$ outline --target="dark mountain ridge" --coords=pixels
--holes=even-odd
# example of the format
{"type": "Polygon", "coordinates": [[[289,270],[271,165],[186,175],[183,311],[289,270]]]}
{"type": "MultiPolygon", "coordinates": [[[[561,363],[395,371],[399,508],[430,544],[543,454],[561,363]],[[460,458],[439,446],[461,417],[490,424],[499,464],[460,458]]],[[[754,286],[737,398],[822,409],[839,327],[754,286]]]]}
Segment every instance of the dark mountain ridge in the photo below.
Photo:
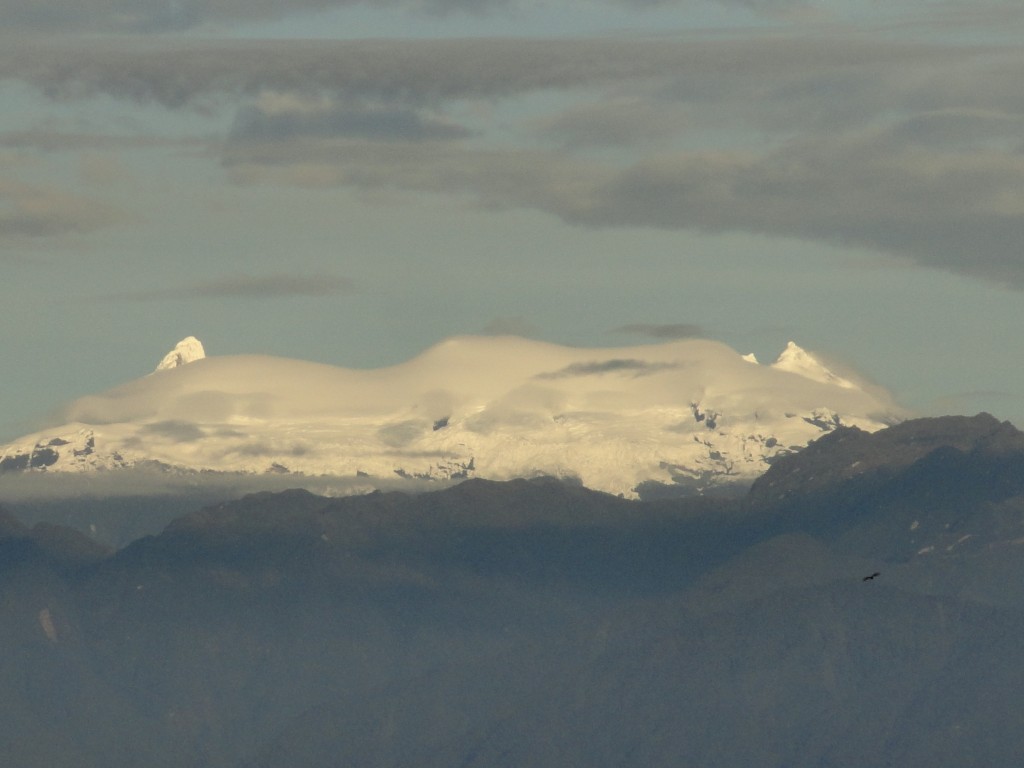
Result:
{"type": "Polygon", "coordinates": [[[805,499],[816,491],[859,477],[894,476],[937,450],[978,455],[989,458],[1017,456],[1024,450],[1024,434],[1008,422],[1000,422],[986,412],[972,417],[960,416],[912,419],[874,433],[850,427],[841,427],[809,444],[807,449],[778,458],[769,470],[754,482],[747,499],[754,504],[777,504],[790,495],[799,494],[805,499]]]}
{"type": "Polygon", "coordinates": [[[429,495],[386,493],[328,500],[303,491],[258,494],[197,510],[113,553],[58,525],[25,526],[0,510],[0,758],[18,766],[252,766],[678,766],[1012,765],[1024,751],[1021,636],[1024,624],[1024,435],[981,415],[912,421],[875,434],[839,430],[773,466],[744,499],[634,502],[545,478],[502,483],[475,480],[429,495]]]}

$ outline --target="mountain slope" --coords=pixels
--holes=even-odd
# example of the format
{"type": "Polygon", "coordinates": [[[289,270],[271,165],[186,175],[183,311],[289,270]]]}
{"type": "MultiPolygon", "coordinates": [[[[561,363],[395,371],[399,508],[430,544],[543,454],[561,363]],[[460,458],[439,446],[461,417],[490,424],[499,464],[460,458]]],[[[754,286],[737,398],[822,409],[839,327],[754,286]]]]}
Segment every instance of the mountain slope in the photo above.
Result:
{"type": "Polygon", "coordinates": [[[366,490],[396,478],[459,479],[473,476],[498,479],[547,475],[577,479],[588,487],[629,496],[666,489],[674,493],[750,483],[776,458],[843,424],[873,431],[901,416],[886,393],[837,376],[792,343],[775,364],[762,366],[713,341],[689,340],[657,345],[603,349],[568,348],[514,337],[460,337],[445,341],[404,364],[377,370],[356,370],[263,356],[205,357],[201,344],[191,336],[168,354],[155,373],[106,392],[77,400],[65,410],[67,423],[0,447],[0,470],[81,473],[146,466],[182,471],[334,477],[346,488],[366,490]]]}
{"type": "Polygon", "coordinates": [[[140,765],[274,768],[349,765],[400,766],[758,766],[923,765],[1015,765],[1022,750],[1024,605],[1024,434],[981,416],[910,421],[873,435],[838,432],[772,467],[763,481],[770,490],[812,472],[821,481],[777,496],[636,502],[546,478],[497,482],[475,479],[431,494],[378,493],[331,499],[300,491],[257,494],[197,511],[112,555],[82,555],[55,532],[29,530],[1,512],[0,636],[0,742],[22,768],[117,768],[140,765]],[[869,470],[848,475],[853,456],[876,458],[869,470]]]}

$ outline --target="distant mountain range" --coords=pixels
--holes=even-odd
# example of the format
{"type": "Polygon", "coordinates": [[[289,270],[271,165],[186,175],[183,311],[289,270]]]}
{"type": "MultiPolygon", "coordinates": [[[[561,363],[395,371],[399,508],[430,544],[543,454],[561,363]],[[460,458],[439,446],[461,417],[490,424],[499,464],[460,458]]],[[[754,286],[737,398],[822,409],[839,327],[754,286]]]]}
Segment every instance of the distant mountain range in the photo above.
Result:
{"type": "Polygon", "coordinates": [[[766,366],[717,342],[694,340],[610,349],[569,348],[513,337],[460,337],[447,340],[407,363],[379,370],[354,370],[265,356],[207,357],[200,341],[189,336],[165,356],[153,373],[104,393],[80,398],[66,409],[63,423],[0,447],[0,473],[101,474],[108,479],[128,468],[185,476],[234,474],[256,488],[270,476],[288,475],[290,484],[348,493],[390,486],[397,480],[458,480],[473,477],[501,480],[542,475],[577,480],[589,488],[636,498],[744,489],[776,460],[841,425],[872,431],[897,422],[905,415],[882,389],[864,383],[852,372],[837,372],[791,342],[774,363],[766,366]]]}
{"type": "Polygon", "coordinates": [[[693,766],[796,768],[858,765],[944,768],[1017,765],[1024,743],[1024,433],[981,415],[913,420],[873,433],[842,427],[774,463],[742,499],[699,498],[632,501],[546,477],[498,482],[473,479],[431,494],[380,493],[329,499],[300,490],[258,494],[200,509],[115,552],[50,521],[28,528],[8,513],[0,513],[0,758],[21,768],[195,767],[218,768],[436,767],[693,766]]]}

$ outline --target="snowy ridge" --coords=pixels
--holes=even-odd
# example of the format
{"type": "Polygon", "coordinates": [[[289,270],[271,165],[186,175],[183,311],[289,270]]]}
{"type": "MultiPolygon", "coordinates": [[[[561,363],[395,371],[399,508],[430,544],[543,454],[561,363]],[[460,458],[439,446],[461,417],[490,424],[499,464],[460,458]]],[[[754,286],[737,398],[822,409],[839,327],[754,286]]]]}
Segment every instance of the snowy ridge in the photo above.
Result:
{"type": "Polygon", "coordinates": [[[377,370],[354,370],[301,361],[255,355],[204,357],[199,342],[190,336],[175,348],[181,362],[101,394],[81,398],[67,407],[64,424],[0,447],[0,471],[89,472],[144,465],[191,471],[296,474],[352,478],[415,478],[448,479],[472,476],[505,479],[542,474],[576,478],[589,487],[634,497],[643,483],[702,491],[733,482],[752,483],[776,456],[793,451],[840,424],[875,430],[900,419],[899,411],[884,393],[868,392],[839,377],[792,344],[774,365],[761,365],[718,342],[690,339],[661,344],[607,349],[570,348],[514,337],[457,337],[442,342],[406,363],[377,370]]]}
{"type": "Polygon", "coordinates": [[[790,340],[786,348],[772,365],[773,369],[794,373],[809,379],[838,386],[845,389],[857,389],[856,385],[850,381],[835,374],[809,353],[790,340]]]}
{"type": "Polygon", "coordinates": [[[169,352],[163,358],[156,368],[154,373],[179,367],[206,357],[205,351],[201,342],[195,336],[189,336],[181,341],[169,352]]]}

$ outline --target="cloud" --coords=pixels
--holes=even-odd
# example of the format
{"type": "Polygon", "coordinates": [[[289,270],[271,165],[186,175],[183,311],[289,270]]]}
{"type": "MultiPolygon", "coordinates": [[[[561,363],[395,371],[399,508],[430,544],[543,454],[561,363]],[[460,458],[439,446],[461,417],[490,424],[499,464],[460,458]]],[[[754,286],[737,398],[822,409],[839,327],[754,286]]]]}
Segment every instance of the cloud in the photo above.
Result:
{"type": "Polygon", "coordinates": [[[0,146],[21,150],[39,150],[45,152],[78,151],[109,152],[118,152],[131,149],[151,149],[170,148],[205,150],[218,143],[207,137],[178,137],[152,136],[141,134],[132,135],[79,132],[66,132],[54,129],[46,124],[40,124],[29,130],[11,131],[0,133],[0,146]]]}
{"type": "Polygon", "coordinates": [[[71,194],[49,187],[26,184],[18,181],[0,180],[0,238],[35,238],[87,233],[132,220],[128,213],[93,199],[71,194]]]}
{"type": "Polygon", "coordinates": [[[1024,237],[1024,154],[993,151],[940,151],[920,146],[903,147],[878,134],[851,138],[841,136],[793,142],[775,151],[732,150],[661,153],[624,168],[538,150],[481,150],[468,148],[348,141],[293,142],[283,146],[251,143],[227,149],[224,164],[235,181],[242,183],[336,184],[364,189],[397,189],[469,196],[486,208],[532,207],[585,227],[648,227],[717,233],[748,232],[867,248],[908,257],[916,263],[1024,288],[1024,257],[1019,246],[1024,237]]]}
{"type": "Polygon", "coordinates": [[[481,331],[485,335],[510,335],[531,338],[539,335],[539,329],[522,315],[495,317],[488,322],[481,331]]]}
{"type": "Polygon", "coordinates": [[[900,146],[881,134],[850,138],[841,136],[799,141],[769,152],[746,150],[662,153],[621,169],[558,154],[527,150],[498,151],[394,145],[387,151],[372,143],[329,142],[293,143],[285,147],[251,146],[231,148],[224,161],[237,182],[301,183],[304,169],[314,170],[317,181],[367,189],[390,188],[471,196],[486,208],[525,207],[546,211],[576,225],[592,227],[649,227],[714,232],[748,232],[862,247],[905,256],[917,263],[1024,288],[1024,258],[1019,246],[1024,238],[1024,155],[987,150],[957,151],[900,146]]]}
{"type": "Polygon", "coordinates": [[[205,432],[194,423],[174,420],[168,420],[144,425],[140,431],[147,436],[151,435],[171,440],[175,442],[194,442],[205,437],[205,432]]]}
{"type": "Polygon", "coordinates": [[[678,323],[674,324],[629,324],[613,329],[614,332],[645,336],[660,339],[671,339],[702,338],[706,337],[706,332],[701,326],[693,324],[678,323]]]}
{"type": "Polygon", "coordinates": [[[249,442],[236,445],[230,448],[231,453],[249,457],[278,456],[284,456],[300,457],[308,454],[311,450],[309,446],[299,442],[290,442],[278,441],[274,442],[250,441],[249,442]]]}
{"type": "MultiPolygon", "coordinates": [[[[180,31],[200,27],[283,18],[295,14],[372,4],[371,0],[229,0],[78,0],[74,4],[55,0],[0,0],[0,23],[4,28],[43,31],[133,32],[148,33],[180,31]]],[[[521,0],[385,0],[375,3],[399,11],[482,14],[495,9],[522,7],[521,0]]],[[[738,6],[757,13],[772,16],[806,13],[818,5],[807,0],[717,0],[725,6],[738,6]]],[[[608,0],[610,5],[623,5],[636,10],[658,7],[692,5],[694,0],[608,0]]]]}
{"type": "Polygon", "coordinates": [[[967,108],[963,109],[943,109],[918,113],[893,124],[889,129],[889,137],[895,143],[903,146],[952,147],[963,149],[978,146],[1015,151],[1024,132],[1024,115],[967,108]]]}
{"type": "MultiPolygon", "coordinates": [[[[489,99],[541,90],[601,86],[693,70],[726,66],[727,51],[716,52],[705,43],[684,46],[665,40],[590,39],[554,40],[525,39],[217,41],[129,38],[112,40],[106,45],[45,41],[9,42],[0,51],[0,78],[22,79],[54,98],[85,98],[101,94],[174,108],[218,98],[245,95],[256,98],[266,93],[299,94],[305,99],[327,92],[339,100],[362,97],[415,105],[449,99],[489,99]]],[[[727,45],[727,49],[737,53],[743,46],[727,45]]]]}
{"type": "Polygon", "coordinates": [[[566,217],[591,226],[648,226],[671,229],[691,228],[708,232],[744,231],[866,247],[910,257],[914,262],[1024,288],[1024,259],[1019,243],[1024,242],[1024,155],[982,151],[960,152],[894,147],[881,136],[849,142],[839,138],[797,142],[773,153],[721,152],[682,153],[648,159],[616,175],[609,183],[589,193],[590,206],[566,217]]]}
{"type": "Polygon", "coordinates": [[[269,115],[271,99],[308,105],[327,92],[339,103],[362,97],[393,104],[418,105],[453,99],[485,100],[553,89],[608,88],[600,102],[589,105],[572,103],[547,126],[576,136],[589,117],[595,120],[599,143],[625,141],[629,131],[666,131],[687,106],[685,123],[736,117],[760,128],[831,128],[869,123],[887,110],[932,111],[952,106],[1020,111],[1023,96],[1017,86],[1024,67],[1021,54],[1012,49],[870,40],[854,35],[746,35],[730,39],[651,39],[647,38],[367,40],[230,40],[116,38],[101,44],[50,40],[6,41],[0,52],[0,77],[26,81],[54,98],[82,98],[102,94],[175,108],[198,102],[243,96],[259,99],[258,106],[269,115]]]}
{"type": "Polygon", "coordinates": [[[683,105],[633,96],[629,97],[614,97],[606,100],[573,105],[558,113],[536,121],[535,129],[544,137],[570,148],[631,146],[640,143],[664,143],[683,132],[691,122],[683,105]]]}
{"type": "Polygon", "coordinates": [[[323,138],[330,137],[353,137],[372,138],[379,141],[397,141],[447,140],[468,137],[471,132],[463,127],[443,119],[425,116],[411,108],[374,105],[331,104],[319,104],[315,109],[304,105],[291,109],[266,110],[258,105],[239,110],[229,137],[231,142],[250,141],[261,142],[288,141],[303,137],[323,138]]]}
{"type": "Polygon", "coordinates": [[[237,21],[283,17],[290,13],[352,4],[343,0],[291,0],[287,3],[276,0],[78,0],[74,3],[66,3],[55,0],[0,0],[0,21],[6,29],[19,28],[46,31],[120,31],[153,32],[184,30],[212,22],[237,21]]]}
{"type": "Polygon", "coordinates": [[[383,426],[377,432],[378,437],[387,446],[395,448],[401,448],[430,433],[431,425],[428,421],[412,420],[405,421],[383,426]]]}
{"type": "Polygon", "coordinates": [[[263,277],[242,275],[196,284],[190,290],[195,296],[210,298],[237,297],[276,297],[299,296],[311,297],[337,295],[351,292],[353,286],[349,279],[328,275],[301,276],[282,274],[263,277]]]}
{"type": "Polygon", "coordinates": [[[330,275],[296,275],[280,274],[267,276],[238,275],[157,290],[117,294],[105,297],[111,299],[142,301],[157,300],[178,300],[200,298],[270,298],[301,297],[323,297],[348,294],[353,290],[353,283],[346,278],[330,275]]]}
{"type": "Polygon", "coordinates": [[[210,101],[238,111],[220,160],[235,183],[349,187],[364,191],[393,190],[455,195],[489,208],[533,208],[584,227],[649,227],[713,232],[745,232],[853,246],[902,256],[916,263],[1023,288],[1024,167],[1019,128],[1024,120],[1024,53],[1019,48],[877,40],[836,35],[748,35],[728,39],[449,40],[277,41],[119,41],[107,47],[11,46],[0,50],[0,76],[21,78],[59,99],[104,94],[177,108],[210,101]],[[509,126],[485,115],[497,101],[557,91],[563,106],[509,126]],[[472,130],[443,116],[455,105],[477,105],[472,130]]]}
{"type": "Polygon", "coordinates": [[[634,359],[610,359],[610,360],[576,363],[570,365],[556,371],[538,374],[536,378],[543,379],[556,379],[600,375],[608,373],[630,373],[636,378],[678,368],[678,364],[670,363],[655,363],[634,359]]]}
{"type": "Polygon", "coordinates": [[[47,41],[6,41],[0,52],[0,78],[22,79],[54,98],[85,98],[101,94],[174,108],[205,103],[233,107],[241,97],[252,98],[263,129],[278,135],[288,127],[338,134],[331,126],[379,124],[408,130],[459,128],[435,124],[414,109],[453,100],[487,101],[543,91],[589,89],[592,101],[568,100],[563,111],[533,119],[535,130],[573,145],[622,145],[710,128],[720,135],[723,125],[775,132],[835,131],[872,123],[884,116],[955,109],[1021,114],[1024,98],[1017,86],[1024,71],[1024,57],[1018,51],[994,48],[870,40],[855,36],[747,35],[732,39],[687,40],[618,38],[554,40],[520,39],[231,41],[128,38],[102,45],[47,41]]]}
{"type": "Polygon", "coordinates": [[[259,183],[349,186],[368,191],[387,189],[466,195],[485,208],[499,209],[517,207],[537,208],[566,218],[583,215],[593,203],[587,196],[612,176],[607,169],[550,151],[517,148],[499,149],[467,147],[457,143],[377,142],[366,139],[333,138],[329,139],[301,139],[289,142],[250,142],[230,143],[225,147],[223,163],[231,178],[241,184],[259,183]]]}
{"type": "Polygon", "coordinates": [[[79,166],[79,177],[84,184],[92,186],[108,186],[131,181],[135,178],[118,157],[102,153],[88,152],[81,156],[79,166]]]}

